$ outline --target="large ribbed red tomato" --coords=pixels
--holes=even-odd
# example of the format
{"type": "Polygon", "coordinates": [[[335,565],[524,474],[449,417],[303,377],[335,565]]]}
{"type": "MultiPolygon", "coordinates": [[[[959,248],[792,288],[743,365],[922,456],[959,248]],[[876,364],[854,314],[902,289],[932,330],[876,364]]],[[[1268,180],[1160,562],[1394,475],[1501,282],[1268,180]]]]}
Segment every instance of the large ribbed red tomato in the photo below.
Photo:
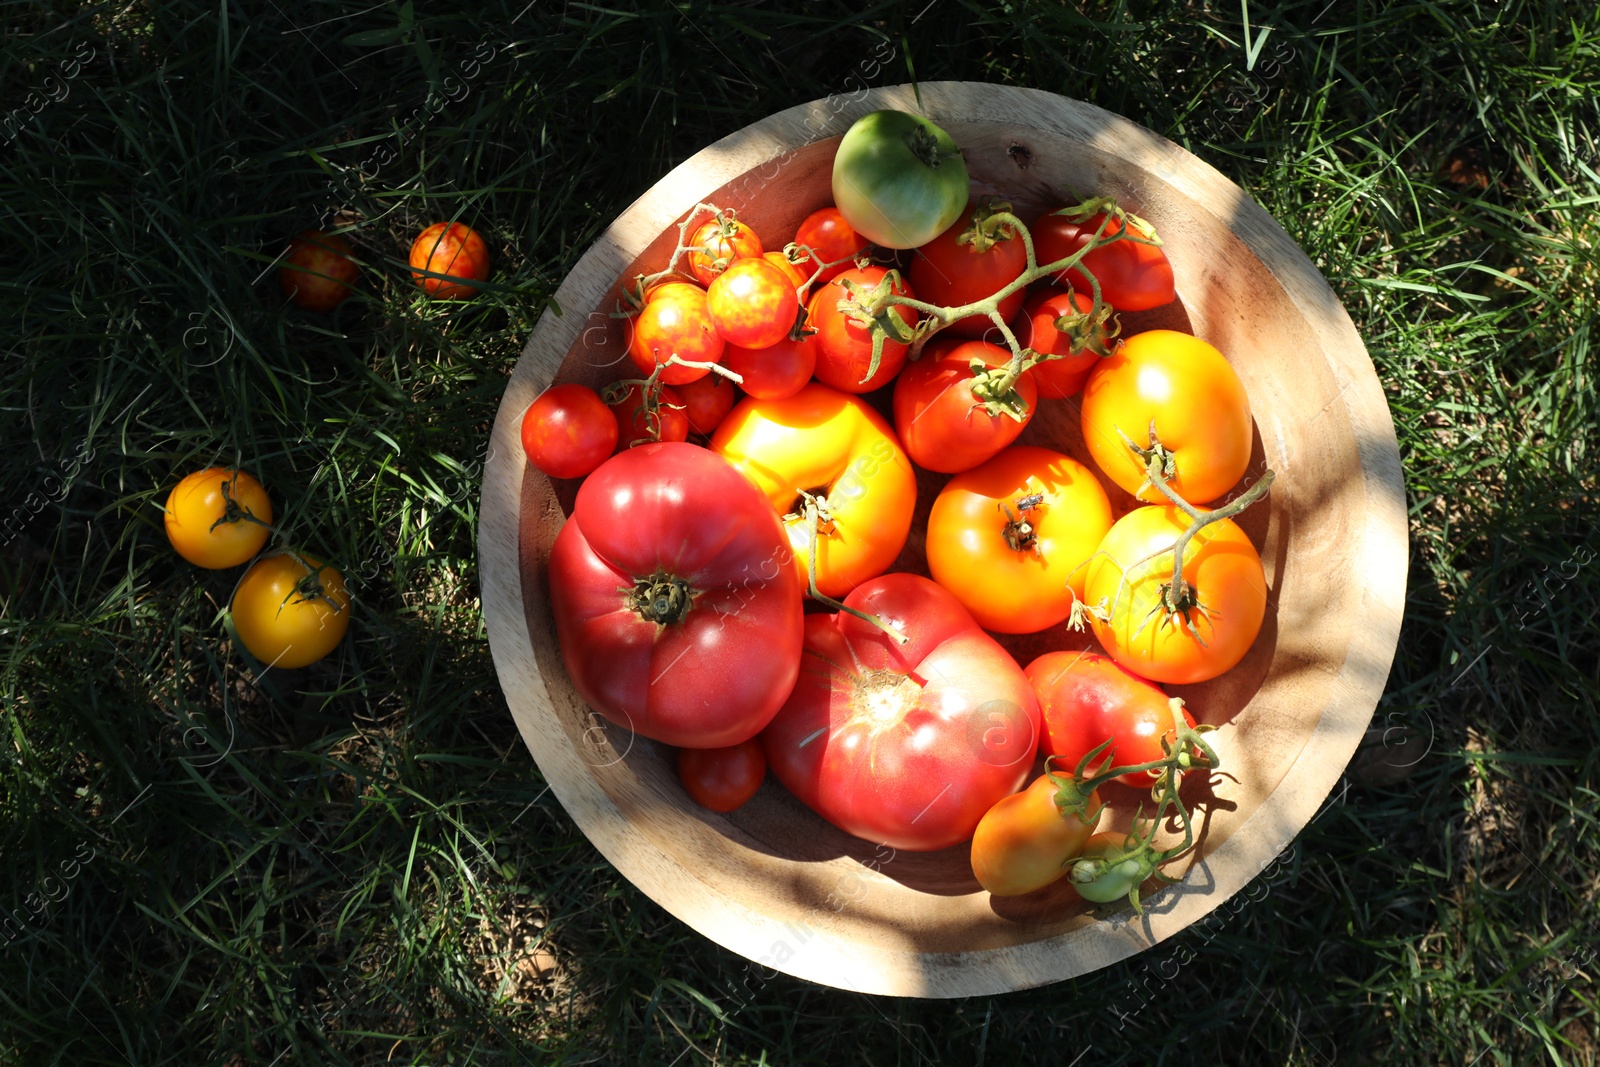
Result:
{"type": "Polygon", "coordinates": [[[590,474],[579,490],[573,512],[557,536],[549,563],[550,597],[564,666],[581,698],[607,718],[646,737],[682,747],[715,748],[739,744],[763,728],[788,697],[798,673],[803,633],[802,588],[787,537],[772,505],[745,477],[712,451],[682,442],[647,444],[619,453],[590,474]]]}
{"type": "Polygon", "coordinates": [[[771,770],[791,792],[835,825],[869,841],[916,852],[940,849],[968,840],[986,811],[1023,785],[1032,766],[1040,718],[1034,691],[1015,661],[948,592],[921,576],[896,572],[864,582],[845,599],[845,605],[879,617],[910,638],[905,646],[873,624],[846,613],[808,616],[800,677],[789,700],[760,736],[771,770]]]}

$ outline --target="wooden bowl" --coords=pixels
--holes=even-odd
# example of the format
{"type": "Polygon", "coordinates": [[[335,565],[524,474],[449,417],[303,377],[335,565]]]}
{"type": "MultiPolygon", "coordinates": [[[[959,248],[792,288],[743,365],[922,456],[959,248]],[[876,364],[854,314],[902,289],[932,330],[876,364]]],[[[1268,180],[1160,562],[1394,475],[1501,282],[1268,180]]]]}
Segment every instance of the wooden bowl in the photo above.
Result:
{"type": "MultiPolygon", "coordinates": [[[[484,481],[480,536],[483,608],[499,677],[522,736],[557,797],[594,844],[633,883],[692,928],[761,965],[836,987],[901,996],[961,997],[1035,986],[1095,970],[1152,945],[1211,912],[1267,867],[1316,812],[1362,738],[1389,673],[1401,620],[1407,564],[1406,517],[1397,442],[1383,393],[1355,328],[1316,268],[1269,215],[1217,171],[1159,136],[1098,108],[1040,91],[976,83],[931,83],[874,90],[793,107],[720,140],[672,171],[620,216],[575,266],[528,342],[501,404],[484,481]],[[733,208],[772,244],[786,240],[806,214],[830,202],[831,159],[840,136],[859,115],[883,108],[923,111],[962,146],[976,189],[1008,194],[1024,217],[1092,193],[1109,193],[1158,227],[1176,271],[1179,303],[1126,321],[1128,331],[1174,324],[1218,345],[1240,373],[1253,407],[1258,437],[1252,476],[1270,465],[1279,481],[1242,522],[1262,554],[1269,586],[1269,613],[1258,643],[1239,666],[1209,684],[1175,688],[1199,719],[1221,725],[1213,737],[1223,767],[1198,788],[1200,844],[1181,865],[1184,881],[1149,897],[1142,917],[1126,906],[1091,912],[1064,883],[1019,899],[991,899],[972,878],[967,847],[892,856],[825,823],[770,778],[753,801],[727,817],[700,809],[682,792],[666,749],[608,725],[576,696],[562,668],[546,593],[545,559],[576,491],[528,467],[518,437],[524,409],[554,379],[600,385],[627,375],[622,325],[611,316],[623,277],[660,268],[674,244],[677,222],[702,200],[733,208]]],[[[1022,441],[1055,446],[1085,460],[1075,401],[1046,403],[1022,441]]],[[[1058,632],[1006,641],[1023,664],[1046,647],[1085,647],[1089,641],[1058,632]]],[[[1112,785],[1117,818],[1125,825],[1140,797],[1112,785]]],[[[918,528],[943,478],[923,477],[918,528]]],[[[898,569],[921,566],[921,539],[915,532],[898,569]]]]}

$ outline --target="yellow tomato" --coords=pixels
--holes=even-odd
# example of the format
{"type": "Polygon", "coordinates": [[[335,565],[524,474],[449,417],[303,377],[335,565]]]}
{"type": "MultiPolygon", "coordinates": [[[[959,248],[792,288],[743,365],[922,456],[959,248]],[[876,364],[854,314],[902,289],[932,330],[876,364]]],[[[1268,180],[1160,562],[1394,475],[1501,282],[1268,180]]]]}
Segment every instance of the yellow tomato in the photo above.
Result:
{"type": "Polygon", "coordinates": [[[744,399],[728,414],[712,438],[711,447],[738,469],[766,495],[785,522],[796,565],[804,581],[811,549],[804,493],[816,499],[822,512],[816,556],[817,587],[826,595],[841,597],[862,582],[885,572],[904,546],[912,520],[916,494],[915,472],[886,420],[860,399],[814,381],[787,399],[744,399]]]}
{"type": "Polygon", "coordinates": [[[1033,633],[1062,622],[1084,590],[1086,564],[1113,522],[1105,490],[1086,467],[1061,453],[1034,446],[1011,446],[979,466],[953,477],[935,501],[928,521],[927,560],[931,577],[959,599],[984,629],[1005,633],[1033,633]]]}
{"type": "Polygon", "coordinates": [[[1182,576],[1196,605],[1176,614],[1163,605],[1164,588],[1172,583],[1174,559],[1170,550],[1191,522],[1175,505],[1138,507],[1113,524],[1088,567],[1085,594],[1095,634],[1106,651],[1122,666],[1143,678],[1163,683],[1188,684],[1212,679],[1240,662],[1257,636],[1266,612],[1267,588],[1260,556],[1243,531],[1229,518],[1202,527],[1185,548],[1182,576]],[[1098,617],[1101,606],[1110,618],[1098,617]]]}
{"type": "Polygon", "coordinates": [[[223,569],[244,563],[261,550],[268,537],[274,512],[264,488],[254,477],[241,471],[212,467],[186,475],[169,494],[165,506],[165,529],[170,542],[182,557],[195,565],[210,569],[223,569]]]}
{"type": "Polygon", "coordinates": [[[336,647],[349,627],[350,599],[342,574],[311,556],[284,553],[260,560],[245,573],[234,593],[231,609],[235,631],[251,655],[268,667],[301,668],[323,658],[336,647]]]}

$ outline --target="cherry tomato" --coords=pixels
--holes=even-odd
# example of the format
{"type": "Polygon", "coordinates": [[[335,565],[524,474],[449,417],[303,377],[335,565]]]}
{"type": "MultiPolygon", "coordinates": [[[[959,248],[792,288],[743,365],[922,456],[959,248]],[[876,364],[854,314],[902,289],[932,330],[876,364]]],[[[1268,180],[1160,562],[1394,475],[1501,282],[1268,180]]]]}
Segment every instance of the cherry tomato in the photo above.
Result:
{"type": "Polygon", "coordinates": [[[258,560],[242,577],[232,598],[231,613],[236,634],[252,656],[267,667],[298,668],[322,659],[340,643],[350,623],[350,599],[341,573],[312,556],[283,553],[258,560]]]}
{"type": "MultiPolygon", "coordinates": [[[[630,358],[643,377],[653,373],[658,362],[664,364],[673,354],[688,362],[717,363],[722,357],[726,343],[713,323],[705,291],[684,283],[680,285],[664,286],[657,290],[634,319],[628,351],[630,358]]],[[[705,368],[670,365],[663,370],[661,380],[667,385],[677,385],[696,380],[709,372],[705,368]]]]}
{"type": "MultiPolygon", "coordinates": [[[[1169,303],[1176,297],[1173,269],[1161,247],[1139,239],[1141,232],[1136,225],[1127,231],[1131,235],[1096,248],[1084,256],[1079,265],[1093,274],[1100,286],[1103,300],[1119,311],[1145,310],[1169,303]]],[[[1038,219],[1031,232],[1038,264],[1043,265],[1064,259],[1089,243],[1107,216],[1100,212],[1080,221],[1053,212],[1038,219]]],[[[1089,278],[1076,266],[1051,277],[1055,285],[1070,286],[1092,297],[1093,291],[1089,278]]],[[[1123,225],[1115,222],[1107,226],[1102,240],[1125,232],[1123,225]]]]}
{"type": "Polygon", "coordinates": [[[916,497],[916,475],[887,422],[861,399],[812,382],[787,399],[773,400],[744,399],[731,411],[712,438],[711,445],[759,488],[784,521],[793,551],[793,568],[804,586],[812,547],[802,491],[817,499],[828,520],[819,524],[816,567],[818,589],[831,596],[843,596],[862,582],[884,572],[902,551],[911,527],[916,497]]]}
{"type": "MultiPolygon", "coordinates": [[[[1091,651],[1053,651],[1034,659],[1025,670],[1040,702],[1043,725],[1040,752],[1059,757],[1058,766],[1069,771],[1098,746],[1108,741],[1113,742],[1089,770],[1151,762],[1163,758],[1161,739],[1174,740],[1176,733],[1169,698],[1159,687],[1135,675],[1107,657],[1091,651]]],[[[1150,772],[1124,774],[1116,780],[1145,790],[1160,776],[1150,772]]],[[[1195,721],[1185,708],[1181,714],[1188,727],[1195,721]]]]}
{"type": "Polygon", "coordinates": [[[705,808],[720,813],[730,812],[742,806],[758,792],[766,773],[766,758],[758,740],[751,738],[736,745],[709,749],[684,748],[678,751],[677,768],[680,780],[692,799],[705,808]]]}
{"type": "Polygon", "coordinates": [[[698,250],[690,252],[688,257],[691,271],[702,285],[709,286],[713,280],[737,259],[763,257],[763,248],[759,237],[744,223],[731,219],[724,221],[712,219],[696,229],[689,243],[698,250]]]}
{"type": "Polygon", "coordinates": [[[278,280],[281,293],[303,309],[321,312],[330,311],[351,295],[360,272],[348,240],[344,236],[313,229],[304,231],[293,237],[278,272],[278,280]]]}
{"type": "MultiPolygon", "coordinates": [[[[1123,442],[1123,435],[1140,447],[1148,447],[1152,426],[1159,441],[1173,456],[1175,473],[1167,482],[1177,494],[1192,504],[1203,504],[1222,496],[1240,480],[1249,465],[1252,445],[1252,421],[1248,398],[1237,374],[1216,347],[1190,335],[1172,330],[1152,330],[1127,339],[1115,354],[1098,362],[1086,383],[1081,406],[1082,434],[1091,456],[1108,477],[1132,494],[1146,478],[1146,463],[1123,442]]],[[[1163,503],[1168,499],[1151,485],[1137,495],[1146,502],[1163,503]]]]}
{"type": "Polygon", "coordinates": [[[1097,790],[1090,793],[1085,804],[1086,815],[1062,810],[1057,803],[1058,779],[1046,773],[1035,779],[1026,789],[1002,798],[980,819],[971,843],[971,866],[980,884],[994,896],[1012,896],[1028,893],[1047,886],[1066,874],[1068,862],[1079,856],[1098,823],[1103,809],[1097,790]]]}
{"type": "Polygon", "coordinates": [[[824,264],[834,264],[824,268],[814,284],[823,285],[853,266],[853,259],[870,248],[870,242],[852,228],[838,209],[830,206],[814,212],[802,221],[795,235],[794,244],[811,248],[814,253],[802,253],[801,270],[808,277],[824,264]]]}
{"type": "Polygon", "coordinates": [[[1259,554],[1241,529],[1229,518],[1203,526],[1186,547],[1182,575],[1191,595],[1168,610],[1174,563],[1170,549],[1191,521],[1176,505],[1139,507],[1115,522],[1088,567],[1085,594],[1094,631],[1102,646],[1117,662],[1141,677],[1160,682],[1187,684],[1213,679],[1240,662],[1260,630],[1267,604],[1267,587],[1259,554]],[[1102,620],[1094,609],[1104,609],[1109,619],[1102,620]]]}
{"type": "Polygon", "coordinates": [[[729,345],[720,364],[742,376],[741,389],[750,396],[759,399],[782,399],[793,395],[811,380],[816,364],[815,333],[806,333],[800,341],[787,337],[764,349],[752,350],[729,345]]]}
{"type": "Polygon", "coordinates": [[[478,287],[468,283],[486,280],[490,270],[489,251],[484,240],[475,230],[460,222],[438,222],[424,229],[414,241],[409,254],[409,264],[413,271],[413,280],[431,297],[442,299],[467,299],[478,295],[478,287]]]}
{"type": "MultiPolygon", "coordinates": [[[[872,391],[890,382],[905,364],[909,344],[885,338],[878,370],[869,376],[873,344],[869,328],[852,320],[840,306],[860,305],[858,297],[845,289],[846,281],[868,291],[882,283],[889,272],[883,267],[869,266],[844,271],[814,294],[808,306],[808,325],[817,330],[817,356],[815,374],[819,380],[841,391],[860,394],[872,391]]],[[[917,313],[909,307],[897,306],[894,312],[908,327],[916,325],[917,313]]],[[[893,283],[892,292],[898,296],[914,298],[912,288],[901,279],[893,283]]]]}
{"type": "Polygon", "coordinates": [[[708,290],[708,307],[713,324],[726,342],[750,349],[765,348],[786,337],[794,326],[799,312],[799,303],[796,290],[782,271],[764,258],[738,259],[712,281],[708,290]]]}
{"type": "Polygon", "coordinates": [[[1005,366],[1012,358],[1008,349],[983,341],[965,341],[948,348],[925,350],[920,360],[906,367],[896,382],[893,397],[894,423],[908,454],[916,465],[935,472],[954,473],[977,467],[1017,439],[1037,408],[1036,386],[1026,374],[1017,379],[1008,396],[992,404],[974,394],[974,362],[991,369],[1005,366]],[[1016,418],[1000,408],[1018,413],[1016,418]]]}
{"type": "MultiPolygon", "coordinates": [[[[911,285],[921,301],[940,307],[960,306],[990,297],[1021,277],[1027,268],[1026,248],[1011,228],[999,228],[985,222],[991,211],[971,204],[950,227],[914,252],[909,273],[911,285]]],[[[988,316],[974,315],[959,319],[942,329],[950,337],[981,338],[997,326],[988,316]]],[[[1000,302],[998,312],[1008,322],[1019,312],[1027,293],[1021,287],[1000,302]]]]}
{"type": "Polygon", "coordinates": [[[737,399],[736,391],[731,381],[720,373],[709,373],[705,376],[675,389],[683,405],[688,428],[695,433],[709,437],[729,412],[737,399]]]}
{"type": "Polygon", "coordinates": [[[771,251],[764,253],[762,258],[779,270],[795,289],[798,297],[807,287],[809,280],[808,276],[802,266],[789,258],[784,251],[771,251]]]}
{"type": "Polygon", "coordinates": [[[1087,336],[1079,338],[1061,330],[1057,324],[1066,317],[1070,325],[1092,311],[1092,299],[1081,292],[1045,289],[1028,299],[1015,331],[1019,344],[1042,355],[1054,355],[1062,357],[1036,364],[1027,372],[1036,384],[1040,399],[1064,399],[1077,394],[1103,355],[1109,353],[1112,344],[1104,324],[1096,325],[1084,322],[1081,328],[1087,336]]]}
{"type": "Polygon", "coordinates": [[[614,452],[618,436],[618,422],[613,413],[593,389],[579,384],[569,383],[551,386],[530,405],[521,424],[521,440],[529,461],[550,478],[575,478],[587,475],[614,452]]]}
{"type": "Polygon", "coordinates": [[[1085,565],[1112,524],[1110,506],[1103,488],[1087,468],[1061,453],[1038,447],[1012,445],[984,463],[951,479],[935,501],[927,523],[927,562],[931,577],[957,597],[985,629],[1005,633],[1034,633],[1064,621],[1084,589],[1085,565]]]}
{"type": "Polygon", "coordinates": [[[687,440],[689,429],[686,404],[676,389],[670,386],[661,387],[654,426],[649,414],[643,407],[643,391],[637,384],[614,389],[608,388],[607,397],[614,397],[608,406],[619,428],[615,449],[620,452],[636,446],[657,441],[683,442],[687,440]]]}
{"type": "Polygon", "coordinates": [[[209,569],[222,569],[242,564],[258,553],[267,541],[274,510],[262,485],[248,473],[213,466],[185,476],[170,492],[165,504],[164,526],[171,545],[187,562],[209,569]]]}

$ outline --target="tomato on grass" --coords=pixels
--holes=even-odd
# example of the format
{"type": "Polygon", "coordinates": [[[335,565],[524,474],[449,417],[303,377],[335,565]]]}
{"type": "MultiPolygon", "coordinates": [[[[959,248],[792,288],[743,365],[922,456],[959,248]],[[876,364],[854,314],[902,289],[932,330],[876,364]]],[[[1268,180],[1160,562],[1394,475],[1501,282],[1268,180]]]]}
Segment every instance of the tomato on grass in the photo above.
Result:
{"type": "Polygon", "coordinates": [[[270,499],[258,480],[246,472],[213,466],[184,476],[170,492],[164,506],[164,527],[170,543],[187,562],[209,569],[222,569],[242,564],[257,554],[267,542],[273,515],[270,499]]]}
{"type": "Polygon", "coordinates": [[[736,745],[710,749],[683,748],[678,751],[676,765],[680,780],[689,796],[704,808],[726,814],[740,807],[754,796],[764,781],[767,766],[763,749],[757,739],[751,738],[736,745]]]}
{"type": "Polygon", "coordinates": [[[575,383],[563,383],[546,389],[528,408],[521,424],[521,440],[529,462],[551,478],[577,478],[588,474],[614,452],[618,438],[618,420],[594,389],[575,383]]]}
{"type": "Polygon", "coordinates": [[[439,299],[468,299],[477,295],[480,289],[471,283],[487,280],[490,269],[489,251],[483,237],[472,228],[460,222],[440,222],[429,226],[420,233],[411,247],[408,259],[415,283],[430,296],[439,299]]]}
{"type": "Polygon", "coordinates": [[[303,231],[293,237],[278,272],[279,289],[284,296],[305,310],[325,312],[335,308],[353,293],[353,286],[361,274],[350,244],[344,236],[312,229],[303,231]]]}
{"type": "Polygon", "coordinates": [[[230,607],[234,630],[251,655],[267,667],[299,668],[321,660],[339,644],[348,629],[351,613],[349,596],[342,573],[312,556],[286,552],[261,559],[245,572],[234,592],[230,607]]]}

